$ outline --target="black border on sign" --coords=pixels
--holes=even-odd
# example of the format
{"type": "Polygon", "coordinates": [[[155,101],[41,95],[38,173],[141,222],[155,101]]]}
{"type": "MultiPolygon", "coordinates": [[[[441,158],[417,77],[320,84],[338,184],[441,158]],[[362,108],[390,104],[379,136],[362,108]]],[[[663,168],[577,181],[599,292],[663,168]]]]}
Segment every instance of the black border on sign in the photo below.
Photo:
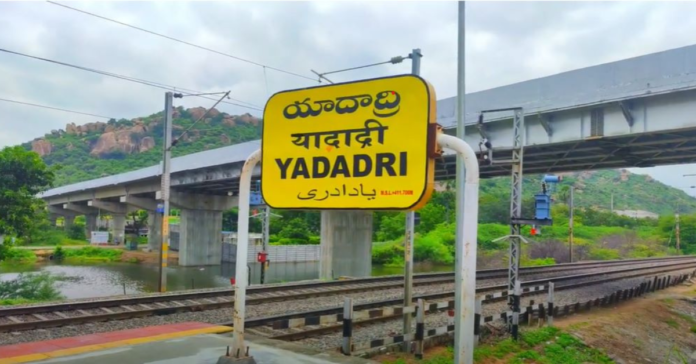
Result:
{"type": "MultiPolygon", "coordinates": [[[[346,82],[302,88],[280,91],[275,93],[269,98],[264,106],[262,130],[261,143],[261,151],[263,152],[264,137],[266,128],[266,112],[268,103],[277,95],[285,93],[321,88],[378,80],[407,77],[415,78],[421,81],[426,90],[428,101],[427,111],[428,121],[425,125],[425,134],[427,140],[428,126],[431,122],[430,118],[431,104],[430,100],[431,96],[430,89],[426,81],[418,75],[410,74],[401,74],[392,76],[364,79],[346,82]]],[[[270,208],[288,210],[350,210],[379,211],[388,210],[407,211],[417,205],[422,199],[428,187],[428,169],[429,151],[426,145],[425,152],[426,156],[424,185],[419,198],[411,205],[405,208],[397,207],[361,208],[328,208],[306,207],[297,207],[293,208],[283,207],[276,207],[270,204],[264,195],[264,188],[263,180],[261,180],[261,195],[265,204],[270,208]]],[[[263,164],[262,166],[262,176],[263,174],[263,164]]],[[[261,160],[263,163],[263,154],[261,160]]]]}

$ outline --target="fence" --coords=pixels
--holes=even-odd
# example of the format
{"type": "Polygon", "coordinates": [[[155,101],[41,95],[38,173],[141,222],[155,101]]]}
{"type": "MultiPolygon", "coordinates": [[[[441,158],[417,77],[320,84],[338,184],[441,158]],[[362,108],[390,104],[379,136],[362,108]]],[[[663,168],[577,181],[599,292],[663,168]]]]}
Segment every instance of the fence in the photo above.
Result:
{"type": "MultiPolygon", "coordinates": [[[[295,262],[311,262],[320,260],[320,245],[269,245],[267,251],[268,255],[267,259],[272,263],[295,262]]],[[[222,243],[222,262],[236,262],[236,250],[237,246],[234,244],[222,243]]],[[[262,251],[262,245],[250,245],[248,251],[247,262],[257,262],[257,253],[262,251]]]]}
{"type": "MultiPolygon", "coordinates": [[[[545,322],[549,325],[553,325],[553,318],[588,311],[595,307],[602,307],[612,305],[681,283],[696,276],[696,272],[675,276],[670,275],[659,277],[657,276],[629,289],[618,290],[605,296],[586,301],[582,301],[560,306],[554,305],[553,294],[553,282],[546,286],[533,287],[530,291],[535,292],[548,290],[549,298],[546,303],[534,304],[534,300],[520,313],[509,311],[490,316],[481,316],[481,303],[486,301],[495,299],[516,292],[502,292],[477,298],[474,332],[476,343],[482,327],[491,322],[498,320],[506,322],[512,317],[515,324],[524,323],[530,324],[536,319],[540,323],[545,322]]],[[[331,319],[343,321],[343,344],[340,350],[346,355],[354,355],[369,356],[389,350],[398,351],[403,350],[403,343],[412,341],[415,345],[415,356],[421,359],[424,348],[428,345],[448,340],[454,331],[454,324],[426,330],[423,327],[423,316],[420,312],[436,312],[453,306],[453,301],[441,302],[433,304],[426,304],[419,300],[418,305],[399,308],[403,313],[410,312],[416,312],[417,320],[417,334],[395,335],[354,344],[352,336],[354,324],[361,324],[355,321],[355,317],[374,317],[379,314],[374,309],[364,313],[352,312],[352,300],[347,298],[343,314],[331,319]]],[[[296,321],[295,326],[303,326],[296,321]]]]}

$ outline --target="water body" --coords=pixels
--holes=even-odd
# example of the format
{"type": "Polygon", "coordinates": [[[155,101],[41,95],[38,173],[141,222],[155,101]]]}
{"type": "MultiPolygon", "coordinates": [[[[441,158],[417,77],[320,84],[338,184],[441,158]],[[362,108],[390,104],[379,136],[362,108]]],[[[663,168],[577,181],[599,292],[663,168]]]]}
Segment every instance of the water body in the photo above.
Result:
{"type": "MultiPolygon", "coordinates": [[[[18,265],[0,264],[0,281],[15,279],[21,272],[47,272],[61,277],[57,287],[66,298],[88,298],[112,296],[126,294],[157,292],[159,272],[157,265],[120,263],[75,265],[52,263],[44,264],[18,265]]],[[[168,291],[174,291],[195,288],[231,287],[230,279],[235,276],[235,264],[224,264],[219,266],[197,267],[187,267],[171,266],[167,268],[168,291]]],[[[300,262],[296,263],[272,263],[265,274],[265,283],[280,283],[314,279],[318,279],[318,262],[300,262]]],[[[453,271],[453,266],[439,266],[426,263],[415,263],[414,272],[430,272],[453,271]]],[[[403,268],[393,267],[373,266],[372,275],[377,276],[397,274],[403,274],[403,268]]],[[[251,283],[260,284],[260,266],[257,262],[248,265],[251,283]]]]}

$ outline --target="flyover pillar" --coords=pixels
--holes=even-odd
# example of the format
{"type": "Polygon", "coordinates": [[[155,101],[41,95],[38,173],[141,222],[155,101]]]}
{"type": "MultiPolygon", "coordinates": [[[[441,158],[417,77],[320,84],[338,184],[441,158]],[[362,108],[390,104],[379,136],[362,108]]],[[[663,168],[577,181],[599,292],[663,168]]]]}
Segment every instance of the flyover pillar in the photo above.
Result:
{"type": "Polygon", "coordinates": [[[56,227],[57,225],[57,221],[60,216],[59,215],[49,214],[48,217],[50,224],[52,227],[56,227]]]}
{"type": "Polygon", "coordinates": [[[148,211],[148,249],[153,250],[159,250],[162,239],[162,233],[161,235],[162,225],[162,215],[156,211],[148,211]]]}
{"type": "Polygon", "coordinates": [[[87,240],[91,240],[91,232],[99,230],[98,229],[97,225],[98,215],[96,214],[85,214],[85,233],[87,240]]]}
{"type": "Polygon", "coordinates": [[[361,277],[371,277],[372,259],[371,253],[372,242],[373,215],[371,211],[346,210],[326,210],[321,212],[321,254],[319,267],[320,273],[320,279],[332,279],[340,276],[361,277]]]}
{"type": "Polygon", "coordinates": [[[123,244],[125,240],[125,236],[126,214],[112,214],[113,227],[112,236],[112,243],[117,244],[123,244]]]}
{"type": "MultiPolygon", "coordinates": [[[[170,195],[170,203],[181,210],[179,229],[179,266],[221,265],[222,235],[222,212],[237,205],[237,198],[228,196],[191,194],[173,191],[170,195]]],[[[157,192],[157,199],[161,197],[161,192],[157,192]]]]}
{"type": "Polygon", "coordinates": [[[64,215],[63,218],[63,226],[66,232],[73,226],[75,216],[73,215],[64,215]]]}
{"type": "Polygon", "coordinates": [[[181,208],[179,240],[179,266],[186,266],[211,265],[217,265],[221,264],[222,235],[222,210],[187,209],[181,208]]]}
{"type": "Polygon", "coordinates": [[[148,249],[153,250],[159,250],[162,239],[161,231],[162,227],[162,216],[157,210],[157,201],[151,198],[131,195],[120,196],[119,202],[147,211],[148,215],[148,249]]]}

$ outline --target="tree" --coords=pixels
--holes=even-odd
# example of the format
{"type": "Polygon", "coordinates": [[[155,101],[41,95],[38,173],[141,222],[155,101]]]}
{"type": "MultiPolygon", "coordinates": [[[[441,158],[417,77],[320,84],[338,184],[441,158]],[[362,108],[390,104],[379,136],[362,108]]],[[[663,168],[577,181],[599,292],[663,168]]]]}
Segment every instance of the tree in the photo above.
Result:
{"type": "Polygon", "coordinates": [[[557,194],[558,201],[565,204],[569,204],[570,198],[570,186],[566,185],[562,185],[558,187],[557,194]]]}
{"type": "Polygon", "coordinates": [[[38,199],[36,195],[52,186],[54,176],[53,171],[48,168],[37,153],[25,150],[21,145],[14,147],[7,147],[0,151],[0,235],[22,235],[26,233],[35,217],[35,208],[38,199]]]}

